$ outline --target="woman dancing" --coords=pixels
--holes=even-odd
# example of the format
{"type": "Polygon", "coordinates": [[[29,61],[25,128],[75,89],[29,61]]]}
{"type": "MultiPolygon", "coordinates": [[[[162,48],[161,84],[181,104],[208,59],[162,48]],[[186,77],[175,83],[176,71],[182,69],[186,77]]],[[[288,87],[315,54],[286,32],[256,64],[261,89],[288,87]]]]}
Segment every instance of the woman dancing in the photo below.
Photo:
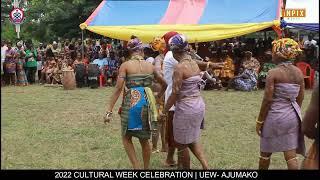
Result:
{"type": "Polygon", "coordinates": [[[178,34],[169,39],[169,45],[175,59],[179,62],[176,66],[174,71],[173,80],[172,92],[165,106],[163,114],[167,114],[170,108],[175,104],[175,111],[173,119],[173,133],[175,144],[178,150],[178,169],[190,169],[190,163],[189,148],[197,158],[201,162],[203,169],[207,169],[208,165],[201,147],[199,143],[201,121],[204,121],[205,105],[200,93],[200,86],[205,84],[200,84],[203,82],[200,76],[200,70],[197,63],[191,57],[188,52],[188,43],[185,36],[178,34]]]}
{"type": "Polygon", "coordinates": [[[160,83],[162,88],[157,98],[161,98],[164,93],[167,86],[164,80],[150,63],[146,62],[143,58],[143,48],[142,43],[137,37],[128,41],[127,47],[130,52],[130,59],[122,64],[120,68],[115,90],[110,100],[105,117],[104,116],[105,122],[109,122],[110,120],[113,108],[121,93],[124,83],[128,90],[124,92],[124,99],[121,108],[122,141],[127,154],[135,170],[139,168],[139,164],[132,141],[132,137],[137,137],[139,140],[141,145],[144,164],[144,169],[148,169],[149,165],[151,150],[149,143],[151,132],[157,124],[152,125],[157,121],[157,114],[155,102],[155,98],[150,87],[154,78],[160,83]]]}
{"type": "Polygon", "coordinates": [[[304,155],[305,153],[304,137],[301,130],[301,107],[304,96],[304,78],[302,72],[295,66],[292,63],[301,51],[297,42],[288,38],[283,38],[273,42],[272,54],[272,58],[277,67],[269,71],[266,80],[265,92],[261,107],[259,116],[256,122],[256,130],[260,137],[260,154],[259,169],[268,169],[269,167],[271,154],[275,152],[284,152],[284,157],[287,163],[288,169],[298,169],[298,163],[296,153],[304,155]]]}

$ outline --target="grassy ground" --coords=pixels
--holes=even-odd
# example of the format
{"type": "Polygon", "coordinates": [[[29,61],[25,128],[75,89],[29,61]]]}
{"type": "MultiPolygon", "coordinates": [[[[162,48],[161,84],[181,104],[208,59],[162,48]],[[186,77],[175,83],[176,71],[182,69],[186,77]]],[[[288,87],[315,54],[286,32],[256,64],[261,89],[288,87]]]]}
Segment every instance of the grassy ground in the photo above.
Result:
{"type": "MultiPolygon", "coordinates": [[[[107,169],[132,168],[121,143],[120,121],[118,116],[107,126],[103,124],[102,118],[107,102],[111,95],[112,88],[94,89],[79,89],[71,91],[65,91],[61,88],[46,87],[36,85],[25,87],[1,87],[1,94],[1,169],[8,169],[83,169],[107,169]]],[[[250,92],[222,91],[203,92],[203,96],[206,102],[206,110],[205,129],[202,133],[201,139],[210,168],[219,169],[256,169],[259,155],[259,139],[255,132],[255,120],[258,114],[262,97],[263,91],[250,92]]],[[[272,156],[271,169],[286,169],[286,164],[281,153],[277,153],[272,156]]],[[[163,169],[162,162],[165,157],[165,153],[152,154],[151,161],[151,169],[163,169]]],[[[303,107],[303,115],[310,100],[311,91],[306,91],[303,107]]],[[[138,158],[142,161],[141,150],[138,140],[134,140],[138,158]]],[[[201,164],[192,155],[192,168],[199,169],[201,164]]],[[[119,101],[114,109],[117,110],[119,106],[119,101]]],[[[306,142],[308,148],[310,143],[306,142]]]]}

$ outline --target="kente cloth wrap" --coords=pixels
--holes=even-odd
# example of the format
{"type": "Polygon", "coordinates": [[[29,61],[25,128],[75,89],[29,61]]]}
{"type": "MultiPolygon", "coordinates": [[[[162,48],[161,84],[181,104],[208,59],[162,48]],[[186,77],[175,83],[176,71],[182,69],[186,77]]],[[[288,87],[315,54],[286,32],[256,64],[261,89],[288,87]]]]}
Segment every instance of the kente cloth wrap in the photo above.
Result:
{"type": "Polygon", "coordinates": [[[121,116],[122,136],[127,135],[133,136],[142,139],[149,139],[151,135],[151,130],[155,130],[157,119],[157,111],[155,103],[155,99],[152,92],[150,88],[152,84],[153,78],[154,78],[152,74],[138,74],[134,75],[126,75],[126,84],[127,90],[124,94],[123,102],[121,108],[121,116]]]}

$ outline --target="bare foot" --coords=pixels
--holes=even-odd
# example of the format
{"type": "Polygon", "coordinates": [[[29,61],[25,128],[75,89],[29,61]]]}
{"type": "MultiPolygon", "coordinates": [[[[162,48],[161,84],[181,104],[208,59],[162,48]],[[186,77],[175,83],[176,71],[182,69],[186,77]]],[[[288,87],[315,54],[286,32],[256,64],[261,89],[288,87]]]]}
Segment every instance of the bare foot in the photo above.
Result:
{"type": "Polygon", "coordinates": [[[161,152],[157,149],[154,149],[153,148],[152,153],[158,153],[161,152]]]}
{"type": "Polygon", "coordinates": [[[162,146],[161,151],[162,152],[167,152],[168,148],[167,146],[162,146]]]}
{"type": "Polygon", "coordinates": [[[166,161],[168,160],[164,161],[164,163],[163,163],[165,167],[173,167],[177,165],[175,161],[166,161]]]}
{"type": "Polygon", "coordinates": [[[163,148],[162,147],[161,152],[167,152],[167,149],[163,148]]]}

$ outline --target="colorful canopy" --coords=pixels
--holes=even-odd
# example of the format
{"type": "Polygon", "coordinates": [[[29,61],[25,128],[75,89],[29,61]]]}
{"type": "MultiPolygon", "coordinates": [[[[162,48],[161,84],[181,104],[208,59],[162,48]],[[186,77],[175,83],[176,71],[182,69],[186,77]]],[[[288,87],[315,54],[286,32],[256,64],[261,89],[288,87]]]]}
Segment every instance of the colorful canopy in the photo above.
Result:
{"type": "Polygon", "coordinates": [[[286,18],[283,19],[287,22],[287,25],[302,29],[314,31],[319,31],[319,0],[287,0],[286,5],[286,9],[305,9],[306,13],[306,17],[286,18]]]}
{"type": "Polygon", "coordinates": [[[246,0],[245,2],[242,0],[152,0],[148,1],[142,0],[137,0],[133,1],[129,0],[103,0],[100,4],[87,20],[79,26],[82,29],[86,29],[95,33],[109,37],[122,40],[129,40],[131,35],[138,36],[142,41],[147,42],[151,41],[156,36],[161,36],[169,31],[175,31],[185,34],[188,38],[190,42],[203,42],[229,38],[239,36],[268,28],[274,25],[279,26],[279,22],[280,6],[281,0],[246,0]]]}

